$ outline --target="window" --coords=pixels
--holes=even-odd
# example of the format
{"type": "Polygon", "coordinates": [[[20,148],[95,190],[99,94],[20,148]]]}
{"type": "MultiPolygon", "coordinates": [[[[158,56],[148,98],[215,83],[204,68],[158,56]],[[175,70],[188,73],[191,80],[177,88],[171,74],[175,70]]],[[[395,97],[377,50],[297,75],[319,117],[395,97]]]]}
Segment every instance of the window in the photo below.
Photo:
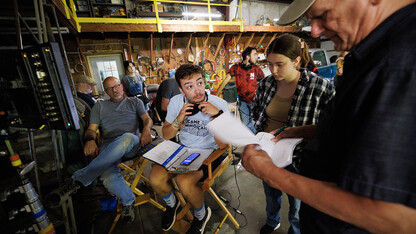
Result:
{"type": "Polygon", "coordinates": [[[109,99],[108,95],[105,94],[102,83],[106,77],[111,76],[118,77],[121,81],[121,79],[124,74],[124,69],[122,63],[122,57],[120,53],[116,55],[112,55],[90,56],[87,57],[89,65],[93,74],[93,78],[94,78],[97,84],[96,88],[100,98],[109,99]]]}
{"type": "Polygon", "coordinates": [[[316,66],[320,67],[321,66],[326,66],[327,64],[327,63],[324,51],[316,51],[313,55],[313,59],[316,65],[316,66]]]}

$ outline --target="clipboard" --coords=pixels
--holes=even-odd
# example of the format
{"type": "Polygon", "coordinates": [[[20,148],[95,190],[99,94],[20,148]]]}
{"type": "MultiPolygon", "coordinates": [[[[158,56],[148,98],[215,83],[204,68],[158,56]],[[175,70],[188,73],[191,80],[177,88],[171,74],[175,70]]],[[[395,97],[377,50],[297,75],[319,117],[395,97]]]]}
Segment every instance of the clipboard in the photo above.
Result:
{"type": "Polygon", "coordinates": [[[209,157],[214,150],[215,149],[195,149],[184,146],[169,140],[166,140],[159,144],[151,150],[144,154],[143,157],[164,167],[170,172],[184,173],[190,171],[198,171],[205,159],[209,157]],[[188,165],[184,165],[181,163],[193,154],[199,154],[198,157],[193,160],[188,165]]]}

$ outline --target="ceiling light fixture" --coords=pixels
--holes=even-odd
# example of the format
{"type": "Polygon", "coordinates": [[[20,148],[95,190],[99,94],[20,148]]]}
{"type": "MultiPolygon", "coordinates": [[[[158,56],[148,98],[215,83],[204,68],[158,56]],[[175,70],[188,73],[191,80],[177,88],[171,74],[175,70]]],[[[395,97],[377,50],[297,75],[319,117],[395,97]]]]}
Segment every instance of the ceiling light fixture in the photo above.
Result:
{"type": "Polygon", "coordinates": [[[221,14],[210,14],[206,13],[190,12],[183,12],[182,15],[185,16],[203,17],[207,17],[211,16],[211,18],[220,18],[221,16],[221,14]]]}

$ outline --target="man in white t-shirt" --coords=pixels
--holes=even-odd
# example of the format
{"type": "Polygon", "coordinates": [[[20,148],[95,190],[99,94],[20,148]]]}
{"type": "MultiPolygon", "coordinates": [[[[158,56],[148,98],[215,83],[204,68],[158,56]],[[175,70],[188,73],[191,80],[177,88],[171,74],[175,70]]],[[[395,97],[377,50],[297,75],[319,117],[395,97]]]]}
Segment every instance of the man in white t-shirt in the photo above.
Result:
{"type": "MultiPolygon", "coordinates": [[[[162,130],[164,139],[172,139],[179,131],[179,139],[181,144],[191,148],[223,148],[227,146],[213,137],[208,131],[206,125],[213,119],[225,112],[229,112],[227,103],[222,98],[205,93],[205,82],[202,75],[202,71],[201,67],[191,64],[184,64],[175,72],[175,78],[178,83],[181,93],[173,97],[168,105],[167,114],[162,130]]],[[[176,174],[169,174],[165,168],[157,164],[154,164],[150,175],[150,182],[155,192],[162,196],[167,205],[166,210],[162,219],[162,229],[167,232],[174,224],[177,211],[180,205],[178,200],[174,194],[171,179],[176,176],[176,180],[181,192],[194,209],[194,219],[187,233],[203,233],[205,227],[211,215],[211,209],[205,206],[204,201],[203,191],[199,184],[199,182],[205,179],[208,173],[206,167],[202,166],[200,170],[192,173],[176,174]]],[[[217,167],[221,162],[223,158],[219,157],[213,164],[213,168],[217,167]]]]}

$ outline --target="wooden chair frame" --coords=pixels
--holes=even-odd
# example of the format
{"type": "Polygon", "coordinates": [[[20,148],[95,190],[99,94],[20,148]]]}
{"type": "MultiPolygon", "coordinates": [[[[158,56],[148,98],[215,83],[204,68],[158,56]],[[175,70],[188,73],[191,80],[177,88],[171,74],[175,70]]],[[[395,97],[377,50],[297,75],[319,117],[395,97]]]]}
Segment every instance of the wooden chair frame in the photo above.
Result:
{"type": "MultiPolygon", "coordinates": [[[[145,193],[136,187],[140,180],[142,180],[149,185],[149,179],[143,175],[144,170],[148,162],[148,160],[142,157],[138,158],[133,160],[132,166],[128,166],[124,163],[120,163],[119,167],[129,173],[127,177],[125,177],[125,182],[129,185],[136,197],[134,204],[134,206],[138,206],[147,203],[151,204],[163,211],[167,210],[157,201],[156,193],[153,200],[149,193],[145,193]],[[132,182],[130,182],[130,177],[134,174],[134,178],[132,182]]],[[[122,205],[118,202],[117,209],[117,214],[110,229],[108,233],[112,233],[117,223],[120,218],[122,209],[122,205]]]]}
{"type": "MultiPolygon", "coordinates": [[[[208,167],[208,177],[202,182],[201,186],[204,192],[206,190],[226,214],[220,223],[217,228],[216,233],[228,217],[237,229],[239,228],[239,224],[229,211],[226,206],[211,187],[214,183],[215,179],[221,175],[226,169],[230,163],[233,158],[231,145],[228,148],[228,155],[214,171],[212,169],[212,162],[213,162],[227,151],[227,147],[222,149],[217,149],[211,153],[211,155],[202,163],[208,167]]],[[[190,221],[194,218],[190,212],[191,204],[186,202],[184,198],[180,192],[178,187],[174,179],[172,179],[175,189],[175,193],[182,207],[181,211],[177,214],[175,223],[171,229],[179,233],[185,233],[190,226],[190,222],[186,221],[183,219],[186,214],[188,220],[190,221]]]]}

